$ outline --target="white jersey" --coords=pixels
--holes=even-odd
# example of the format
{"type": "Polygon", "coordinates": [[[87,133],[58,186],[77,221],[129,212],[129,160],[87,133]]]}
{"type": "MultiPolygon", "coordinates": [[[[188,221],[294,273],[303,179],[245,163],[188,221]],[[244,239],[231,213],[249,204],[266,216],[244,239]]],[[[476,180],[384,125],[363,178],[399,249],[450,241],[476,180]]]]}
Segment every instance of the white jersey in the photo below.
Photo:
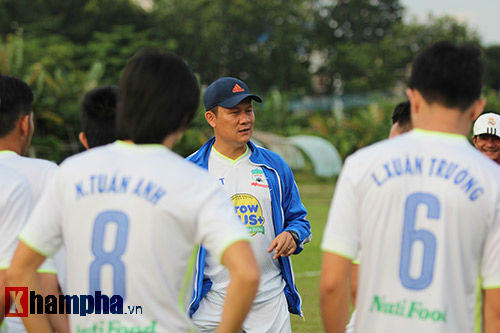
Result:
{"type": "MultiPolygon", "coordinates": [[[[21,156],[14,152],[8,150],[0,151],[0,165],[5,165],[15,170],[25,176],[29,183],[33,199],[33,205],[37,203],[58,167],[55,163],[46,160],[21,156]]],[[[52,258],[45,261],[39,269],[38,272],[47,273],[57,273],[59,282],[62,290],[65,290],[65,268],[63,264],[64,256],[63,251],[59,251],[52,260],[52,258]]],[[[13,317],[11,318],[6,318],[6,321],[10,321],[14,320],[20,322],[19,318],[13,317]]],[[[14,246],[14,251],[17,244],[17,237],[18,233],[12,235],[16,242],[14,246]]],[[[25,218],[23,223],[27,221],[25,218]]]]}
{"type": "MultiPolygon", "coordinates": [[[[27,212],[31,212],[34,206],[39,199],[54,173],[58,168],[56,164],[46,160],[21,156],[11,150],[0,151],[0,165],[5,165],[14,169],[23,175],[28,181],[32,197],[32,203],[27,212]]],[[[65,291],[65,267],[63,263],[64,257],[64,253],[62,248],[55,256],[44,261],[37,271],[40,273],[56,273],[61,289],[65,291]]],[[[5,317],[6,332],[22,333],[26,331],[24,325],[19,317],[5,317]]],[[[15,250],[18,243],[18,235],[27,221],[26,217],[22,218],[18,218],[18,221],[22,221],[22,225],[20,225],[18,230],[14,233],[9,234],[11,240],[12,250],[12,254],[15,250]]]]}
{"type": "Polygon", "coordinates": [[[5,150],[0,152],[0,165],[5,165],[14,169],[25,176],[28,180],[33,194],[33,198],[35,203],[37,202],[53,174],[58,168],[56,164],[46,160],[21,156],[14,152],[5,150]]]}
{"type": "Polygon", "coordinates": [[[191,327],[185,307],[192,296],[184,290],[190,289],[196,246],[200,243],[220,259],[226,248],[236,241],[250,239],[235,217],[232,205],[223,191],[208,173],[160,145],[136,145],[119,142],[95,148],[72,157],[62,163],[48,189],[43,195],[21,235],[22,240],[42,253],[49,255],[55,253],[63,240],[66,246],[68,295],[93,295],[97,301],[99,292],[112,298],[119,304],[119,296],[123,299],[123,314],[90,314],[86,316],[75,314],[69,316],[72,331],[114,332],[119,331],[188,331],[191,327]]]}
{"type": "Polygon", "coordinates": [[[0,165],[0,258],[0,270],[8,269],[17,245],[17,236],[25,225],[33,206],[33,200],[29,183],[25,176],[6,166],[0,165]]]}
{"type": "Polygon", "coordinates": [[[472,332],[474,328],[474,315],[476,303],[476,287],[480,274],[484,288],[500,288],[500,167],[473,148],[464,136],[417,130],[360,150],[347,159],[337,185],[322,243],[322,249],[353,259],[361,249],[362,254],[357,302],[357,313],[354,331],[437,332],[472,332]]]}
{"type": "MultiPolygon", "coordinates": [[[[247,152],[236,160],[232,160],[222,155],[213,147],[209,157],[208,168],[210,174],[214,175],[232,201],[234,206],[236,215],[246,228],[252,239],[251,245],[261,272],[261,279],[258,291],[254,303],[260,303],[274,298],[283,291],[285,283],[282,277],[278,260],[273,258],[274,252],[268,253],[267,250],[272,240],[276,237],[273,225],[270,193],[266,178],[261,167],[252,164],[249,158],[251,154],[247,146],[247,152]]],[[[229,280],[229,272],[208,252],[206,260],[205,274],[212,282],[211,291],[205,296],[211,301],[221,306],[224,301],[229,280]]]]}

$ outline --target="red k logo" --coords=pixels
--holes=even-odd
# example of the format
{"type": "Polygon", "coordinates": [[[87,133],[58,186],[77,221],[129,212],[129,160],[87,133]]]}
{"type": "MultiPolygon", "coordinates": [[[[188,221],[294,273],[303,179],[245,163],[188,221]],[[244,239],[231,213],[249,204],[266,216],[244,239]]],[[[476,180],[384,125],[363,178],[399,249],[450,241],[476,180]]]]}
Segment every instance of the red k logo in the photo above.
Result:
{"type": "Polygon", "coordinates": [[[5,287],[5,317],[28,317],[28,287],[5,287]],[[11,295],[14,299],[12,300],[15,305],[15,313],[10,313],[11,295]]]}

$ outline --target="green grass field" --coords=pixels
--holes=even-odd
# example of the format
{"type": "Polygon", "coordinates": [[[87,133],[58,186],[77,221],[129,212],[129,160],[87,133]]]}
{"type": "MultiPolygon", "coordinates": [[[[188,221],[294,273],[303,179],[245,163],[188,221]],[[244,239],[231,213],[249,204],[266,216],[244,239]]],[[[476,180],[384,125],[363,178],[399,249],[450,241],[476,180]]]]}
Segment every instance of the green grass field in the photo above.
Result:
{"type": "Polygon", "coordinates": [[[311,243],[307,244],[304,250],[300,255],[292,257],[297,286],[302,297],[303,305],[304,319],[294,315],[291,316],[292,328],[293,332],[320,332],[323,330],[320,316],[319,301],[319,272],[321,268],[322,253],[320,247],[323,230],[325,226],[330,204],[332,198],[335,182],[332,180],[323,181],[306,175],[297,174],[296,179],[303,202],[308,211],[308,218],[311,224],[313,237],[311,243]]]}

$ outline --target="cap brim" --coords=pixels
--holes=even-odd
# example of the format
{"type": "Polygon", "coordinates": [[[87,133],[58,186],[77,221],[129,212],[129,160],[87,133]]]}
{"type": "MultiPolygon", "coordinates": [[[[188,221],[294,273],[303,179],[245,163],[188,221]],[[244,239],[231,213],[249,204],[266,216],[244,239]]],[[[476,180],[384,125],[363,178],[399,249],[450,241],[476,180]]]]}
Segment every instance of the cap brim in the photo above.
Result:
{"type": "Polygon", "coordinates": [[[261,98],[256,95],[252,94],[241,94],[234,96],[216,105],[226,108],[232,108],[239,104],[241,101],[249,97],[253,100],[260,103],[262,102],[261,98]]]}

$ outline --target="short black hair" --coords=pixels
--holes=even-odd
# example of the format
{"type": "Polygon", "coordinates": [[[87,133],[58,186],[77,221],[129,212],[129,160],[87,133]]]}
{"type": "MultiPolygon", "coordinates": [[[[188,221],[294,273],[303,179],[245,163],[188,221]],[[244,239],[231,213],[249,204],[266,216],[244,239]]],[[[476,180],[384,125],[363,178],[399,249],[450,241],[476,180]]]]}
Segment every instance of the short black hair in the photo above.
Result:
{"type": "Polygon", "coordinates": [[[117,114],[117,126],[120,136],[125,136],[138,144],[149,143],[160,143],[169,135],[188,125],[194,116],[199,104],[200,96],[200,90],[196,77],[183,59],[172,53],[167,53],[154,49],[149,49],[139,53],[127,64],[120,82],[120,93],[117,114]]]}
{"type": "Polygon", "coordinates": [[[115,141],[117,137],[115,129],[116,110],[118,99],[118,86],[105,86],[103,87],[96,88],[86,93],[81,104],[81,120],[82,130],[85,134],[89,148],[104,145],[115,141]]]}
{"type": "Polygon", "coordinates": [[[392,118],[392,122],[393,124],[397,123],[401,126],[405,126],[409,124],[411,124],[411,118],[410,105],[409,101],[405,101],[398,104],[395,108],[393,112],[392,118]]]}
{"type": "Polygon", "coordinates": [[[32,105],[34,98],[31,88],[24,82],[16,77],[0,75],[0,137],[3,137],[9,134],[14,128],[17,121],[21,116],[29,114],[32,110],[32,105]]]}
{"type": "Polygon", "coordinates": [[[417,89],[428,103],[437,102],[449,108],[458,108],[464,112],[475,100],[479,99],[482,85],[483,65],[479,48],[471,44],[459,46],[447,41],[440,41],[426,49],[419,55],[413,64],[408,86],[412,89],[417,89]]]}

